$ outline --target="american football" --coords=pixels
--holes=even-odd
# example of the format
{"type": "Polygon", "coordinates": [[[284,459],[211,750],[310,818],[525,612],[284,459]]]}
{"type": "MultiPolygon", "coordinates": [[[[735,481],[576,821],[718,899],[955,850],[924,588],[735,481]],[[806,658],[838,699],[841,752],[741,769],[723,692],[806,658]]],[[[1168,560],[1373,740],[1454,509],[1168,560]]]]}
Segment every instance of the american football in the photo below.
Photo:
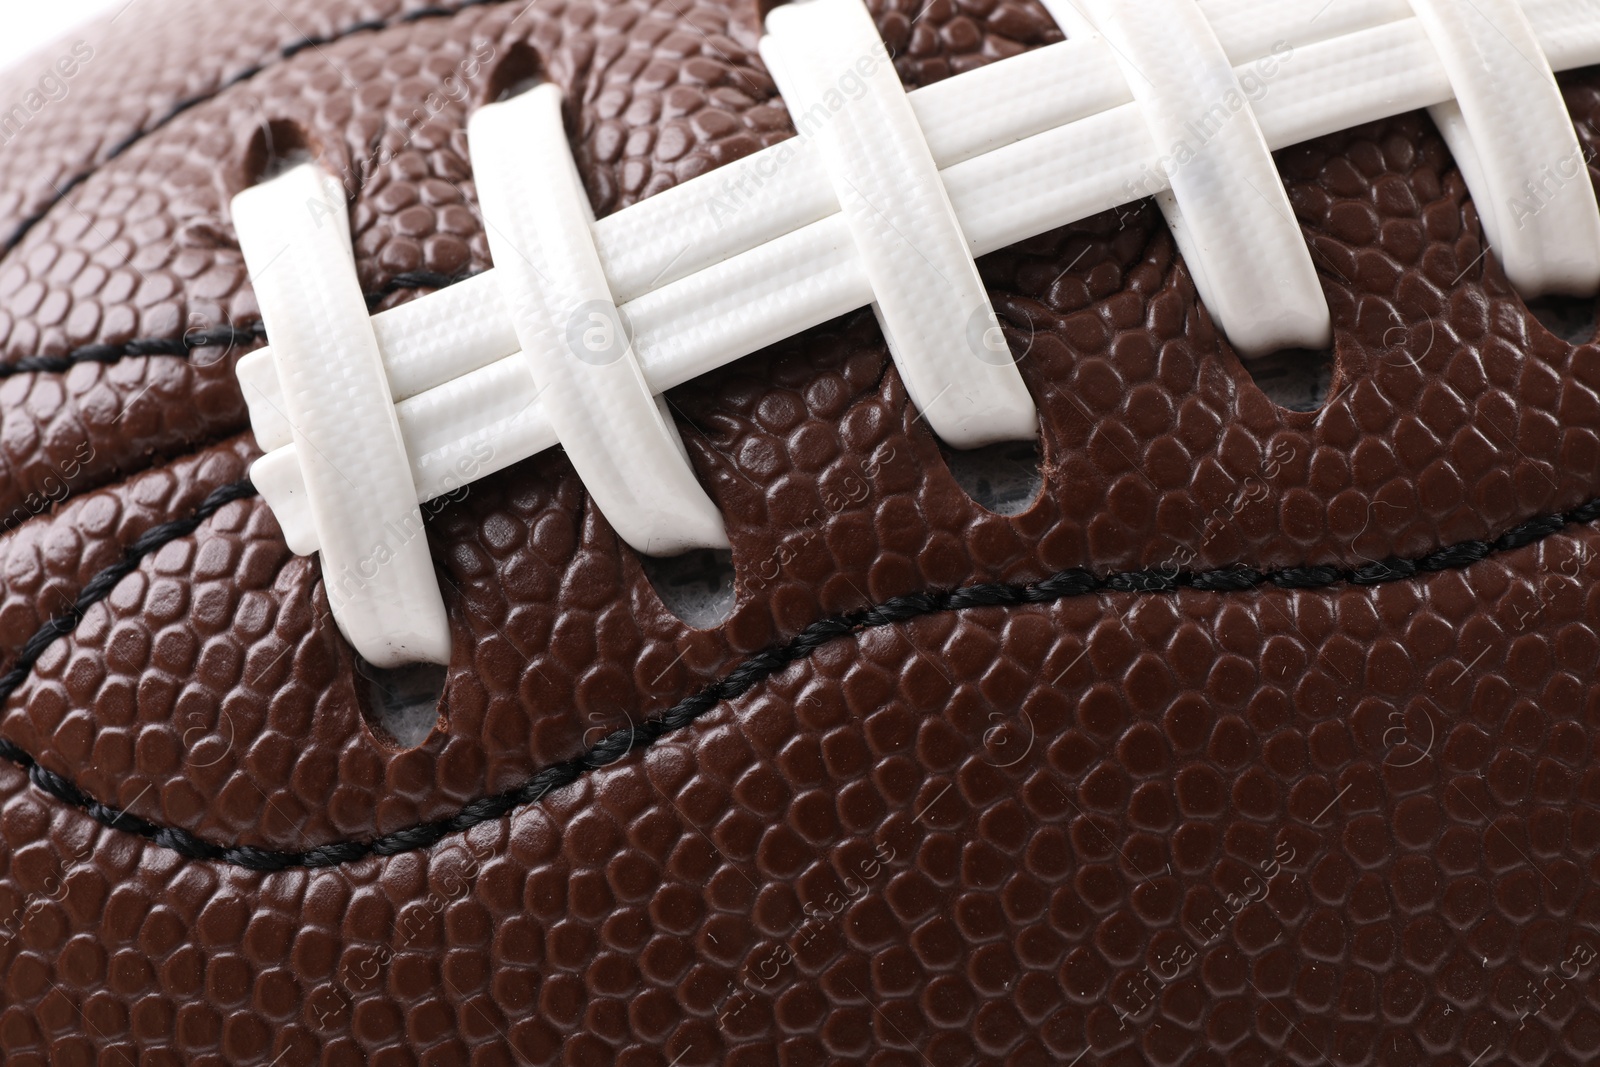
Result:
{"type": "Polygon", "coordinates": [[[622,1067],[1160,1065],[1585,1065],[1600,1060],[1600,2],[1596,0],[120,0],[0,69],[0,1062],[9,1065],[594,1065],[622,1067]]]}

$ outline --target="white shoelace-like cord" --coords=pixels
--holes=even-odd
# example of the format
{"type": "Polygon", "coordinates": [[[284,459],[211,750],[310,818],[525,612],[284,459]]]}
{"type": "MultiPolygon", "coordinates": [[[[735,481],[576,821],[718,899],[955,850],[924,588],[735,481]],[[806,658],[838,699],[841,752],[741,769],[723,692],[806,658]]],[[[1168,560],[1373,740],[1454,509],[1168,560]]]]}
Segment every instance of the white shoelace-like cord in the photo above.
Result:
{"type": "Polygon", "coordinates": [[[803,0],[772,12],[762,50],[800,135],[595,222],[580,188],[551,85],[479,111],[468,132],[495,268],[370,318],[358,297],[344,199],[309,165],[236,197],[235,220],[271,344],[237,365],[262,457],[251,472],[296,553],[320,552],[336,620],[357,651],[378,665],[449,658],[445,610],[428,562],[418,505],[561,442],[618,534],[647,554],[727,545],[720,520],[655,396],[734,359],[862,306],[873,305],[910,395],[935,432],[957,447],[1031,436],[1038,422],[978,280],[972,258],[1124,203],[1157,196],[1209,310],[1242,352],[1327,344],[1327,306],[1268,152],[1379,118],[1428,107],[1455,155],[1499,260],[1522,293],[1591,292],[1600,286],[1600,220],[1583,155],[1551,72],[1600,63],[1600,4],[1583,0],[1048,0],[1070,39],[905,94],[860,0],[803,0]]]}
{"type": "Polygon", "coordinates": [[[873,300],[872,307],[912,400],[941,439],[961,448],[1035,436],[1038,415],[1007,347],[973,345],[973,337],[998,337],[998,326],[964,234],[908,97],[866,9],[856,0],[809,0],[775,9],[769,17],[760,52],[798,128],[809,127],[820,165],[873,300]]]}

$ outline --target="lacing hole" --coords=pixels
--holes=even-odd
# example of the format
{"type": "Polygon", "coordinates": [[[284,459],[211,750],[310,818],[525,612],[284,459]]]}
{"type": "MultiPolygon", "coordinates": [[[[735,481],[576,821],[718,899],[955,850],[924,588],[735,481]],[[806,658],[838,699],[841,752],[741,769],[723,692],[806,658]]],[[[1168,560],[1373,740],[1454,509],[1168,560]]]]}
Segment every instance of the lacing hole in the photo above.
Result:
{"type": "Polygon", "coordinates": [[[1242,364],[1260,390],[1276,405],[1289,411],[1309,412],[1318,410],[1327,399],[1333,375],[1333,353],[1329,350],[1314,350],[1294,348],[1276,351],[1263,356],[1241,359],[1242,364]]]}
{"type": "Polygon", "coordinates": [[[735,602],[735,572],[730,551],[701,549],[670,557],[639,556],[642,568],[661,602],[677,618],[692,627],[704,629],[720,625],[732,612],[735,602]]]}
{"type": "Polygon", "coordinates": [[[1546,296],[1527,301],[1527,307],[1544,327],[1553,335],[1572,345],[1588,344],[1596,339],[1597,327],[1597,299],[1586,297],[1546,296]]]}
{"type": "Polygon", "coordinates": [[[430,663],[417,663],[391,669],[377,667],[357,656],[356,663],[363,712],[373,733],[381,740],[401,748],[412,748],[422,743],[435,728],[443,724],[440,703],[447,679],[447,667],[430,663]]]}
{"type": "Polygon", "coordinates": [[[970,498],[990,512],[1002,515],[1016,515],[1028,510],[1040,494],[1044,483],[1037,441],[1010,441],[968,450],[951,449],[941,444],[941,450],[948,468],[957,483],[970,498]]]}
{"type": "Polygon", "coordinates": [[[540,74],[541,65],[536,52],[524,42],[516,42],[508,47],[503,58],[495,67],[489,79],[487,96],[488,102],[499,102],[522,94],[534,88],[544,80],[540,74]]]}
{"type": "Polygon", "coordinates": [[[320,155],[310,137],[298,124],[285,120],[270,120],[257,129],[246,156],[247,185],[256,185],[268,181],[301,164],[313,161],[320,155]]]}

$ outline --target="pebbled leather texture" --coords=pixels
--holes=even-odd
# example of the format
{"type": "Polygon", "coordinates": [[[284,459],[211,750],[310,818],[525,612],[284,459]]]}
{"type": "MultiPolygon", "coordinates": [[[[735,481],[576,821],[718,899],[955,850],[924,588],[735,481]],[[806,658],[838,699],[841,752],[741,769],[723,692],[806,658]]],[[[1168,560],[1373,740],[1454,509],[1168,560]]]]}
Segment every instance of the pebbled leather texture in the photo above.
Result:
{"type": "MultiPolygon", "coordinates": [[[[97,821],[0,764],[0,1055],[8,1064],[147,1057],[151,1062],[995,1063],[1092,1062],[1581,1063],[1596,1054],[1595,794],[1587,774],[1597,644],[1595,532],[1580,524],[1466,567],[1371,588],[1096,594],[1047,606],[953,610],[838,637],[665,737],[507,815],[399,855],[269,875],[201,859],[97,821]]],[[[1152,205],[1112,212],[987,257],[979,266],[1042,418],[1042,495],[1016,516],[990,514],[964,495],[908,401],[869,313],[848,316],[671,393],[681,433],[733,540],[739,600],[726,622],[698,631],[674,618],[557,453],[487,478],[429,520],[457,649],[432,735],[406,750],[375,730],[312,560],[291,556],[263,503],[242,499],[146,557],[32,662],[0,711],[0,738],[105,806],[215,843],[289,852],[389,835],[454,814],[644,722],[824,619],[932,589],[1036,581],[1057,571],[1355,566],[1483,539],[1600,496],[1600,350],[1545,331],[1500,274],[1448,152],[1424,116],[1411,114],[1280,152],[1277,159],[1335,320],[1334,382],[1321,412],[1289,413],[1268,401],[1213,327],[1152,205]]],[[[123,18],[82,31],[95,56],[0,156],[0,358],[0,517],[0,667],[154,526],[188,516],[255,456],[231,368],[256,314],[225,206],[277,154],[305,146],[349,179],[359,274],[378,305],[409,297],[408,272],[454,275],[488,266],[462,131],[472,109],[536,70],[566,91],[576,159],[601,215],[791,134],[758,58],[756,5],[244,3],[143,0],[123,18]],[[222,328],[241,337],[180,356],[84,354],[83,347],[180,340],[222,328]],[[75,359],[66,372],[16,369],[38,356],[75,359]]],[[[908,86],[1059,39],[1032,2],[872,5],[908,86]]],[[[1581,141],[1600,150],[1600,71],[1562,78],[1581,141]]],[[[0,97],[20,96],[32,76],[25,64],[0,97]]]]}

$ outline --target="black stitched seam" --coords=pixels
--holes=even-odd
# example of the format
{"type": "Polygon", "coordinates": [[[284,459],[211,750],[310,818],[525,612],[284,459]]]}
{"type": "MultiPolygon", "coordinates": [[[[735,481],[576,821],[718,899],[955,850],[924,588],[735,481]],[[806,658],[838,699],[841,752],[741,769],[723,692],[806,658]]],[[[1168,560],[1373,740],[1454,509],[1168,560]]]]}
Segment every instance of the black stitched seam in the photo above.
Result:
{"type": "MultiPolygon", "coordinates": [[[[1517,525],[1493,541],[1465,541],[1413,559],[1392,558],[1353,568],[1318,566],[1261,571],[1245,565],[1199,572],[1151,569],[1098,576],[1082,569],[1069,569],[1030,584],[991,583],[894,597],[867,609],[813,622],[788,642],[750,656],[722,678],[641,723],[616,730],[577,757],[545,767],[516,789],[470,802],[452,816],[362,841],[336,842],[299,852],[213,844],[184,829],[161,826],[94,800],[69,779],[44,768],[16,744],[0,737],[0,756],[25,769],[33,785],[106,826],[139,836],[188,858],[208,860],[259,871],[327,867],[420,849],[542,799],[545,795],[689,725],[722,702],[733,699],[830,642],[869,629],[903,623],[926,615],[983,607],[1015,607],[1108,592],[1163,593],[1186,589],[1219,592],[1245,591],[1268,584],[1287,589],[1320,589],[1340,584],[1371,585],[1469,566],[1495,553],[1515,550],[1551,536],[1570,525],[1586,525],[1600,518],[1600,498],[1563,514],[1539,517],[1517,525]]],[[[16,664],[0,680],[0,704],[9,698],[28,676],[37,659],[54,640],[71,632],[90,606],[102,598],[147,555],[177,537],[186,536],[224,504],[257,494],[248,479],[214,490],[191,517],[151,528],[129,548],[123,560],[94,575],[67,614],[49,621],[28,640],[16,664]]]]}
{"type": "MultiPolygon", "coordinates": [[[[141,560],[177,538],[191,534],[199,525],[227,503],[255,496],[257,490],[247,478],[212,491],[189,517],[156,525],[137,538],[125,551],[121,560],[95,573],[66,612],[47,621],[24,645],[15,663],[0,679],[0,703],[4,702],[26,681],[40,656],[57,638],[72,632],[90,607],[104,599],[121,580],[136,568],[141,560]]],[[[46,793],[74,807],[80,808],[102,825],[137,833],[159,843],[175,831],[163,829],[132,815],[100,804],[69,780],[40,766],[31,755],[10,741],[0,737],[0,756],[24,769],[32,782],[46,793]]]]}
{"type": "MultiPolygon", "coordinates": [[[[156,356],[186,357],[196,350],[246,343],[266,339],[265,326],[259,321],[236,327],[230,325],[185,333],[182,337],[138,339],[118,344],[93,344],[79,347],[62,356],[30,356],[8,363],[0,363],[0,380],[23,373],[65,373],[81,363],[114,363],[126,358],[156,356]]],[[[472,272],[454,275],[425,271],[410,271],[396,275],[376,291],[363,295],[369,307],[397,292],[410,289],[442,289],[473,276],[472,272]]]]}
{"type": "Polygon", "coordinates": [[[419,270],[399,273],[374,292],[363,294],[369,307],[375,305],[394,293],[410,289],[426,289],[437,290],[449,287],[474,276],[478,272],[466,271],[452,275],[431,271],[419,270]]]}
{"type": "MultiPolygon", "coordinates": [[[[9,254],[25,238],[29,231],[41,221],[78,186],[146,137],[162,129],[184,113],[264,71],[269,64],[262,62],[243,69],[223,80],[211,90],[180,101],[147,127],[133,131],[112,147],[105,157],[62,183],[53,186],[56,195],[20,221],[0,247],[0,257],[9,254]]],[[[509,0],[462,0],[454,10],[429,6],[387,20],[370,20],[356,23],[325,37],[308,37],[281,47],[278,51],[278,58],[287,59],[308,48],[331,44],[357,33],[378,31],[426,19],[452,17],[472,8],[507,2],[509,0]]]]}
{"type": "Polygon", "coordinates": [[[266,337],[262,323],[256,322],[239,327],[225,326],[187,333],[177,338],[156,338],[138,339],[118,344],[93,344],[79,347],[62,356],[31,356],[0,365],[0,379],[26,373],[65,373],[81,363],[114,363],[125,358],[148,356],[170,356],[185,357],[197,349],[247,343],[266,337]]]}

